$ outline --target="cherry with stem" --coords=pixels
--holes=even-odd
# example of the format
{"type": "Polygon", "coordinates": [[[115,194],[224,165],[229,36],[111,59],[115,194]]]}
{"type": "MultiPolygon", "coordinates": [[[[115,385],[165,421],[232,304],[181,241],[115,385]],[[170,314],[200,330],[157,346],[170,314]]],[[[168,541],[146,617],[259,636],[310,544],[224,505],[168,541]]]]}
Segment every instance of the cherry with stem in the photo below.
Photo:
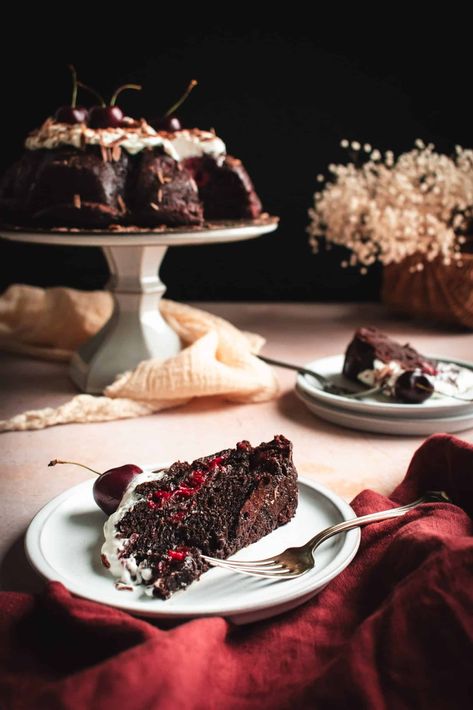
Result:
{"type": "Polygon", "coordinates": [[[48,466],[54,466],[58,464],[65,464],[76,465],[90,471],[98,476],[94,483],[93,490],[93,496],[96,503],[108,516],[116,511],[119,505],[125,491],[129,484],[135,476],[143,472],[141,468],[133,464],[128,464],[113,468],[101,473],[84,464],[76,462],[54,459],[49,462],[48,466]]]}
{"type": "Polygon", "coordinates": [[[121,86],[116,90],[112,96],[108,106],[100,95],[95,92],[100,102],[100,105],[93,107],[90,112],[89,119],[89,126],[92,128],[115,128],[121,126],[124,116],[123,111],[116,104],[118,96],[125,90],[142,90],[142,85],[128,83],[121,86]]]}
{"type": "Polygon", "coordinates": [[[165,114],[154,122],[154,127],[160,130],[171,132],[182,130],[182,125],[176,114],[177,109],[182,105],[198,82],[194,78],[189,84],[182,96],[171,106],[165,114]]]}
{"type": "Polygon", "coordinates": [[[83,86],[86,88],[82,83],[77,80],[77,73],[75,68],[72,64],[68,66],[72,76],[72,92],[70,105],[61,106],[55,113],[54,118],[56,121],[68,124],[85,123],[88,117],[88,109],[82,106],[77,106],[77,95],[79,86],[83,86]]]}

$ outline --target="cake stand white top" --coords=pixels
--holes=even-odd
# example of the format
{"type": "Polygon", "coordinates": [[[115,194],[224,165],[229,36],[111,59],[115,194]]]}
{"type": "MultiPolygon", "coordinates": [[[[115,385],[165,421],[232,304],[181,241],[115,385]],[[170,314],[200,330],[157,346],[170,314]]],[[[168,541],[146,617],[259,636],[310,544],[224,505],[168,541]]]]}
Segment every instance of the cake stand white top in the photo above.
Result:
{"type": "Polygon", "coordinates": [[[120,232],[107,229],[100,230],[66,229],[34,230],[30,229],[0,227],[0,236],[13,241],[43,244],[79,246],[98,246],[102,247],[121,246],[186,246],[203,244],[236,242],[255,238],[275,230],[278,225],[278,217],[265,216],[254,220],[215,221],[206,223],[203,227],[166,227],[161,229],[120,228],[120,232]]]}

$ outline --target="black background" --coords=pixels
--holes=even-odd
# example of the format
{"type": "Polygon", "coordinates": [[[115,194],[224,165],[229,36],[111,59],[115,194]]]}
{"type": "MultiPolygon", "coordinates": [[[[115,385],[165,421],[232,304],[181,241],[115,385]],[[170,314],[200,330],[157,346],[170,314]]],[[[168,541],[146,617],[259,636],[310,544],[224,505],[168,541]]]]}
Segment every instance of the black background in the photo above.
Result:
{"type": "MultiPolygon", "coordinates": [[[[215,129],[227,144],[227,151],[243,160],[267,211],[281,217],[280,229],[271,236],[239,244],[169,249],[161,273],[168,286],[168,296],[179,299],[274,300],[363,300],[377,298],[381,270],[375,266],[366,277],[340,268],[341,251],[312,255],[305,231],[317,174],[326,172],[327,163],[342,161],[347,154],[339,145],[342,138],[367,142],[380,149],[409,150],[418,136],[449,152],[455,144],[471,146],[471,42],[460,18],[452,18],[452,26],[440,15],[437,29],[427,26],[425,18],[401,17],[399,24],[387,17],[362,16],[335,20],[309,19],[294,4],[291,16],[255,27],[251,11],[240,6],[237,18],[234,6],[225,6],[229,17],[223,23],[209,6],[175,6],[155,12],[145,6],[108,6],[108,13],[99,19],[97,8],[71,5],[47,7],[36,17],[29,13],[3,30],[6,41],[1,48],[3,110],[1,114],[3,146],[0,156],[0,170],[6,167],[21,152],[24,136],[70,97],[70,78],[66,64],[75,63],[81,79],[109,97],[119,84],[129,81],[143,83],[144,91],[124,93],[120,104],[127,114],[150,117],[164,112],[194,77],[200,83],[180,112],[184,125],[215,129]]],[[[13,282],[94,288],[103,286],[108,272],[100,250],[12,244],[0,239],[1,288],[13,282]]]]}

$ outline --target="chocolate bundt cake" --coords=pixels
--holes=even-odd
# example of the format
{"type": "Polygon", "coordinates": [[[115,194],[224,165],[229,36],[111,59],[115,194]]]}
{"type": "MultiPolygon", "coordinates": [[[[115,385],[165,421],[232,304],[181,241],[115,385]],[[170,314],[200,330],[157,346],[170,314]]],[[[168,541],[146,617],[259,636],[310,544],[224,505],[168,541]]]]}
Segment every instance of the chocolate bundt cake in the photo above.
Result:
{"type": "Polygon", "coordinates": [[[253,448],[248,441],[242,441],[237,446],[196,460],[192,463],[178,462],[158,473],[144,473],[136,476],[127,489],[119,507],[104,525],[105,542],[102,548],[102,562],[118,580],[117,587],[144,585],[149,595],[165,599],[178,590],[186,587],[209,568],[200,553],[219,558],[225,558],[291,520],[297,508],[297,473],[292,460],[292,443],[280,435],[269,442],[253,448]]]}
{"type": "Polygon", "coordinates": [[[106,228],[112,225],[134,225],[147,227],[189,225],[202,225],[205,219],[252,219],[261,215],[261,204],[242,162],[226,154],[225,144],[213,132],[196,129],[182,129],[171,132],[156,130],[143,119],[138,121],[125,117],[120,125],[95,129],[84,123],[64,123],[50,118],[27,138],[24,153],[17,162],[8,169],[0,182],[0,219],[3,224],[44,227],[106,228]]]}

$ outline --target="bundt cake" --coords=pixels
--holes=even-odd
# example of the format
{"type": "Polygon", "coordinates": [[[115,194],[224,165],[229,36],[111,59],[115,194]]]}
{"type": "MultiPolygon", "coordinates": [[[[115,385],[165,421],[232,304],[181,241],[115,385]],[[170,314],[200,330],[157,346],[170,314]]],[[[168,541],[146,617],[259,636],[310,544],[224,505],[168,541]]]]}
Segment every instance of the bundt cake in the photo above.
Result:
{"type": "Polygon", "coordinates": [[[225,144],[214,132],[197,129],[160,130],[152,127],[145,119],[137,120],[128,117],[104,127],[96,127],[97,123],[86,119],[79,122],[59,120],[55,116],[48,119],[27,137],[23,155],[6,171],[0,182],[0,220],[5,225],[49,227],[107,228],[113,225],[134,225],[148,227],[190,225],[202,225],[207,219],[255,219],[262,213],[261,203],[241,161],[226,154],[225,144]]]}

